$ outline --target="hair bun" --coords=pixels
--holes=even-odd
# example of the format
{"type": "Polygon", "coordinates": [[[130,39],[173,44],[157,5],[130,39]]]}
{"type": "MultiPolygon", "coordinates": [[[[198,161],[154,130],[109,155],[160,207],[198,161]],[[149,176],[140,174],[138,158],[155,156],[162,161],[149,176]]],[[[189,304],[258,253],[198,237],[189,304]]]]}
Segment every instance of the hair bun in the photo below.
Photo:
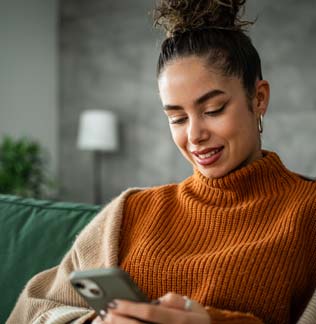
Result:
{"type": "MultiPolygon", "coordinates": [[[[182,33],[190,30],[206,28],[213,28],[235,30],[243,30],[249,25],[254,23],[252,22],[240,20],[239,11],[244,8],[245,0],[160,0],[155,9],[154,10],[154,25],[163,27],[166,32],[168,37],[173,35],[176,33],[182,33]]],[[[242,10],[243,15],[244,10],[242,10]]]]}

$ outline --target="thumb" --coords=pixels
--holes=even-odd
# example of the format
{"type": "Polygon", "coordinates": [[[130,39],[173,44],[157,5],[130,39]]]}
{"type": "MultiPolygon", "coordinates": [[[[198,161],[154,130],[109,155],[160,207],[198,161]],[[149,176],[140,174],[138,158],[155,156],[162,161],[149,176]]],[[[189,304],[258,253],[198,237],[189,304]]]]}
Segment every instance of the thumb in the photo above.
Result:
{"type": "Polygon", "coordinates": [[[192,311],[198,313],[205,313],[205,310],[203,306],[197,302],[193,300],[188,299],[190,298],[174,293],[170,292],[165,295],[159,298],[160,303],[161,305],[166,307],[178,309],[186,311],[192,311]]]}
{"type": "Polygon", "coordinates": [[[92,324],[103,324],[104,322],[99,316],[93,320],[92,324]]]}

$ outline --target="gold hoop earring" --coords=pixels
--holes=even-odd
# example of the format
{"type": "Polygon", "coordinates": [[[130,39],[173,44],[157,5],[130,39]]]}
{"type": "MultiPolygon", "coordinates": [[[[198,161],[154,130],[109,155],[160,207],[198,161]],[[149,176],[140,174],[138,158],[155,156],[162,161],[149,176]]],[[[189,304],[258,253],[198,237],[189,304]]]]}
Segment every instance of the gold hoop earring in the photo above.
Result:
{"type": "Polygon", "coordinates": [[[263,116],[261,113],[258,120],[258,129],[260,134],[264,133],[263,132],[263,116]]]}

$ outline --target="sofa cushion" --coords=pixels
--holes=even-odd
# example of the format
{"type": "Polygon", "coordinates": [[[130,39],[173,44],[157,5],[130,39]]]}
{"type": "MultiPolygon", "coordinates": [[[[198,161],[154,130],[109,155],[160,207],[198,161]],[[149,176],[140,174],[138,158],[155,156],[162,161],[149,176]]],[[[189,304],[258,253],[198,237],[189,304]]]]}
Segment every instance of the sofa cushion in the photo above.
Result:
{"type": "Polygon", "coordinates": [[[45,269],[49,268],[58,264],[64,255],[73,243],[76,236],[87,223],[97,214],[101,207],[92,205],[72,203],[58,202],[21,198],[14,196],[0,195],[0,258],[1,262],[0,273],[0,310],[0,323],[4,323],[9,314],[14,306],[19,294],[28,280],[35,274],[45,269]]]}

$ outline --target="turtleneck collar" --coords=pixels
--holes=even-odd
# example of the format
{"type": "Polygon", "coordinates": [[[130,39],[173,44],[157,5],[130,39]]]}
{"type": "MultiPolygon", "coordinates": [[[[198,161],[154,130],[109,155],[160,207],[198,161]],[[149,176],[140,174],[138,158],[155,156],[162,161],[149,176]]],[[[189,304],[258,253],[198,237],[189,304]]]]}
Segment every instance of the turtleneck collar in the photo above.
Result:
{"type": "Polygon", "coordinates": [[[205,194],[208,190],[219,191],[223,194],[230,194],[235,196],[236,198],[243,199],[247,197],[258,197],[258,193],[261,196],[265,194],[278,193],[283,191],[297,180],[295,174],[287,170],[276,153],[262,150],[263,157],[254,161],[251,163],[220,178],[208,178],[195,168],[192,178],[195,189],[205,194]]]}

